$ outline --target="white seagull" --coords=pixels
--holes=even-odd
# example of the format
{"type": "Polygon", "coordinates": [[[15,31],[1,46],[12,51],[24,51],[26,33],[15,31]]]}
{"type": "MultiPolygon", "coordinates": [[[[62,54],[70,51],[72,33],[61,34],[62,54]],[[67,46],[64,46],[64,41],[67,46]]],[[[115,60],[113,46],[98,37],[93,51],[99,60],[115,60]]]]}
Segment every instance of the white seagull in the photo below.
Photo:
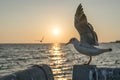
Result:
{"type": "Polygon", "coordinates": [[[82,5],[80,4],[77,9],[75,16],[75,18],[74,23],[75,27],[79,33],[80,37],[80,42],[79,40],[75,38],[71,38],[69,42],[67,44],[71,43],[72,44],[73,44],[76,50],[82,54],[89,56],[90,58],[87,64],[89,65],[92,59],[92,56],[95,56],[103,53],[106,52],[112,51],[112,50],[111,48],[107,49],[101,49],[94,46],[98,46],[99,44],[98,45],[98,40],[97,35],[93,28],[93,27],[87,20],[86,16],[83,11],[82,5]]]}

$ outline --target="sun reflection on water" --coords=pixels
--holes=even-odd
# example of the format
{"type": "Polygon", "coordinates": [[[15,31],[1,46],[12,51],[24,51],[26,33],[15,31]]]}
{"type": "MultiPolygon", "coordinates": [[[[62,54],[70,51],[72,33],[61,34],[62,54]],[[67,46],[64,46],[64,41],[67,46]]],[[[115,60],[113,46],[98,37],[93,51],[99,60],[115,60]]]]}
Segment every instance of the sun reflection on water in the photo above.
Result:
{"type": "Polygon", "coordinates": [[[66,69],[68,68],[65,66],[65,60],[64,53],[62,51],[61,45],[59,44],[53,44],[53,45],[49,52],[50,52],[50,63],[51,61],[50,65],[52,69],[54,75],[54,79],[57,80],[71,80],[66,77],[70,75],[71,74],[66,73],[65,70],[66,69]]]}

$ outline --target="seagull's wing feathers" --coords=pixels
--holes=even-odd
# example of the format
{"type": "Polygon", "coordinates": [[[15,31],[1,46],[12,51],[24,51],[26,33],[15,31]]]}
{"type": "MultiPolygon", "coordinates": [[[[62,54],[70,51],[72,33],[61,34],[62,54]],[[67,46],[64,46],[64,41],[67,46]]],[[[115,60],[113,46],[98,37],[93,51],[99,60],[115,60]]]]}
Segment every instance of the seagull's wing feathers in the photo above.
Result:
{"type": "Polygon", "coordinates": [[[75,16],[75,22],[74,23],[75,27],[79,33],[81,38],[81,42],[84,43],[91,45],[98,45],[98,40],[97,35],[93,28],[91,24],[87,22],[87,20],[86,16],[83,11],[82,5],[80,4],[77,9],[75,16]]]}

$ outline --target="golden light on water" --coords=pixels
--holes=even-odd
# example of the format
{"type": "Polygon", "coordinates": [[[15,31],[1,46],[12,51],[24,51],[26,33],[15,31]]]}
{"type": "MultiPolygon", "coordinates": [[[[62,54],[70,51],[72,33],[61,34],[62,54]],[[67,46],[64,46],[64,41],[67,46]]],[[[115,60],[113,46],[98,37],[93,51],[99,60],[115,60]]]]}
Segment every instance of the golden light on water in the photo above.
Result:
{"type": "Polygon", "coordinates": [[[51,58],[50,56],[51,66],[54,76],[55,80],[68,80],[67,77],[64,77],[69,74],[66,74],[64,70],[66,68],[65,65],[66,67],[65,63],[64,52],[63,54],[62,49],[60,45],[58,44],[54,44],[51,49],[50,52],[50,54],[51,58]]]}

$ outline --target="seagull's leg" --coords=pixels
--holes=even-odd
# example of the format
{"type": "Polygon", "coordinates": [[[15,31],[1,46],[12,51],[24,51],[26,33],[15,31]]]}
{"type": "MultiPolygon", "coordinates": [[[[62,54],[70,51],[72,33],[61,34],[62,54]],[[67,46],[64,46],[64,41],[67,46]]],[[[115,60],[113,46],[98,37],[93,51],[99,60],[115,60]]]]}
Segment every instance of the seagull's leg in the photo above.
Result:
{"type": "Polygon", "coordinates": [[[92,56],[90,56],[90,58],[87,64],[89,65],[92,59],[92,56]]]}

